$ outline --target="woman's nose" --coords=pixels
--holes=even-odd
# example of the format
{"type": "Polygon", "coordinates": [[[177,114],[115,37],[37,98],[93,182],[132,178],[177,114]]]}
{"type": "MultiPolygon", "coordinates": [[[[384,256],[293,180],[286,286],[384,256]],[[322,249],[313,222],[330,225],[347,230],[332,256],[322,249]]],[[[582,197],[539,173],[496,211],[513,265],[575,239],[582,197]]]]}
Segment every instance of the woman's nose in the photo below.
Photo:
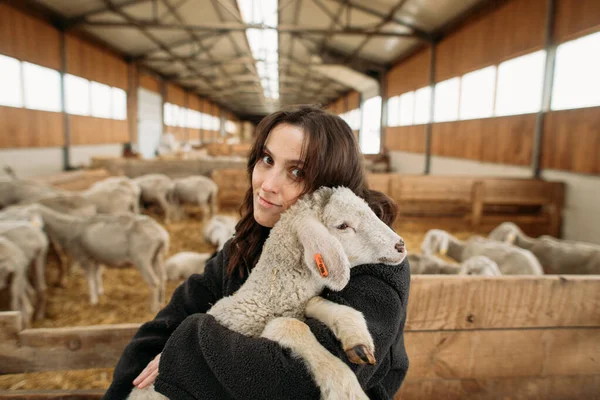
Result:
{"type": "Polygon", "coordinates": [[[275,172],[271,171],[270,171],[266,174],[265,174],[263,182],[261,186],[262,189],[267,192],[272,192],[277,193],[279,188],[279,183],[278,176],[275,172]]]}

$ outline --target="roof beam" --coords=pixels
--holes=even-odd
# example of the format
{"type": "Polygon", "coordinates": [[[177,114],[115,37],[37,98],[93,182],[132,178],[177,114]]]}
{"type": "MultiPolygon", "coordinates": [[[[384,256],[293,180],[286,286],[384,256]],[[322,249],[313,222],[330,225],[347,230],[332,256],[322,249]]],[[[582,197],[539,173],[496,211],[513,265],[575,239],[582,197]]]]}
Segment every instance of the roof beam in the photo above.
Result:
{"type": "Polygon", "coordinates": [[[100,7],[71,18],[67,19],[65,27],[67,30],[81,23],[85,22],[86,18],[109,11],[114,11],[114,9],[120,10],[125,7],[138,4],[147,3],[154,0],[129,0],[113,6],[113,10],[112,8],[106,5],[104,7],[100,7]]]}

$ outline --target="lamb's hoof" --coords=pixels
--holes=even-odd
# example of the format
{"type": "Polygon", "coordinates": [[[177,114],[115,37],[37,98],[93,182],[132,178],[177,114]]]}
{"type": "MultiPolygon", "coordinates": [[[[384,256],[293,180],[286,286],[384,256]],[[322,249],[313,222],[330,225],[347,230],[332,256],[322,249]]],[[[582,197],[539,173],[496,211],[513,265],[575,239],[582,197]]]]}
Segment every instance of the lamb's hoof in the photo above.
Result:
{"type": "Polygon", "coordinates": [[[355,347],[345,351],[349,361],[355,364],[367,364],[374,365],[376,362],[374,355],[368,350],[366,346],[362,345],[357,345],[355,347]]]}

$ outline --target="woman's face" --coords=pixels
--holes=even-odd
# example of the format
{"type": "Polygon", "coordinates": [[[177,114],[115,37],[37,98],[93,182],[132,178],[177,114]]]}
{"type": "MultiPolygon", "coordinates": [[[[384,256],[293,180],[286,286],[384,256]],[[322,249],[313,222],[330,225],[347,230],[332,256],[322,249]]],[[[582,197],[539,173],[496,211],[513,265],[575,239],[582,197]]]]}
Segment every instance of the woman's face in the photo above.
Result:
{"type": "Polygon", "coordinates": [[[301,154],[305,132],[299,127],[293,125],[282,123],[273,128],[266,140],[263,154],[254,167],[252,174],[253,204],[254,218],[261,226],[272,227],[279,219],[281,214],[295,203],[304,188],[301,154]]]}

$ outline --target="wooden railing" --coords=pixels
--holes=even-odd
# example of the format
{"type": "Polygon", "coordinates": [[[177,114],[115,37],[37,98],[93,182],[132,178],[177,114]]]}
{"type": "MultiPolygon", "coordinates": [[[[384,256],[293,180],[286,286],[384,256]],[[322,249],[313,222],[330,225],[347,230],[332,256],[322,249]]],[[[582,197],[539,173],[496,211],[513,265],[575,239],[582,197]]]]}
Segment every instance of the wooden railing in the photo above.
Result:
{"type": "MultiPolygon", "coordinates": [[[[407,322],[405,326],[405,343],[410,361],[408,375],[396,399],[514,398],[531,399],[595,398],[600,388],[600,275],[587,276],[510,276],[496,277],[412,276],[407,322]]],[[[19,312],[6,312],[0,315],[0,374],[113,367],[139,325],[133,324],[47,329],[22,329],[19,312]]],[[[30,399],[49,399],[100,398],[101,392],[94,391],[64,392],[42,391],[34,395],[30,392],[0,392],[0,398],[30,399]]]]}

